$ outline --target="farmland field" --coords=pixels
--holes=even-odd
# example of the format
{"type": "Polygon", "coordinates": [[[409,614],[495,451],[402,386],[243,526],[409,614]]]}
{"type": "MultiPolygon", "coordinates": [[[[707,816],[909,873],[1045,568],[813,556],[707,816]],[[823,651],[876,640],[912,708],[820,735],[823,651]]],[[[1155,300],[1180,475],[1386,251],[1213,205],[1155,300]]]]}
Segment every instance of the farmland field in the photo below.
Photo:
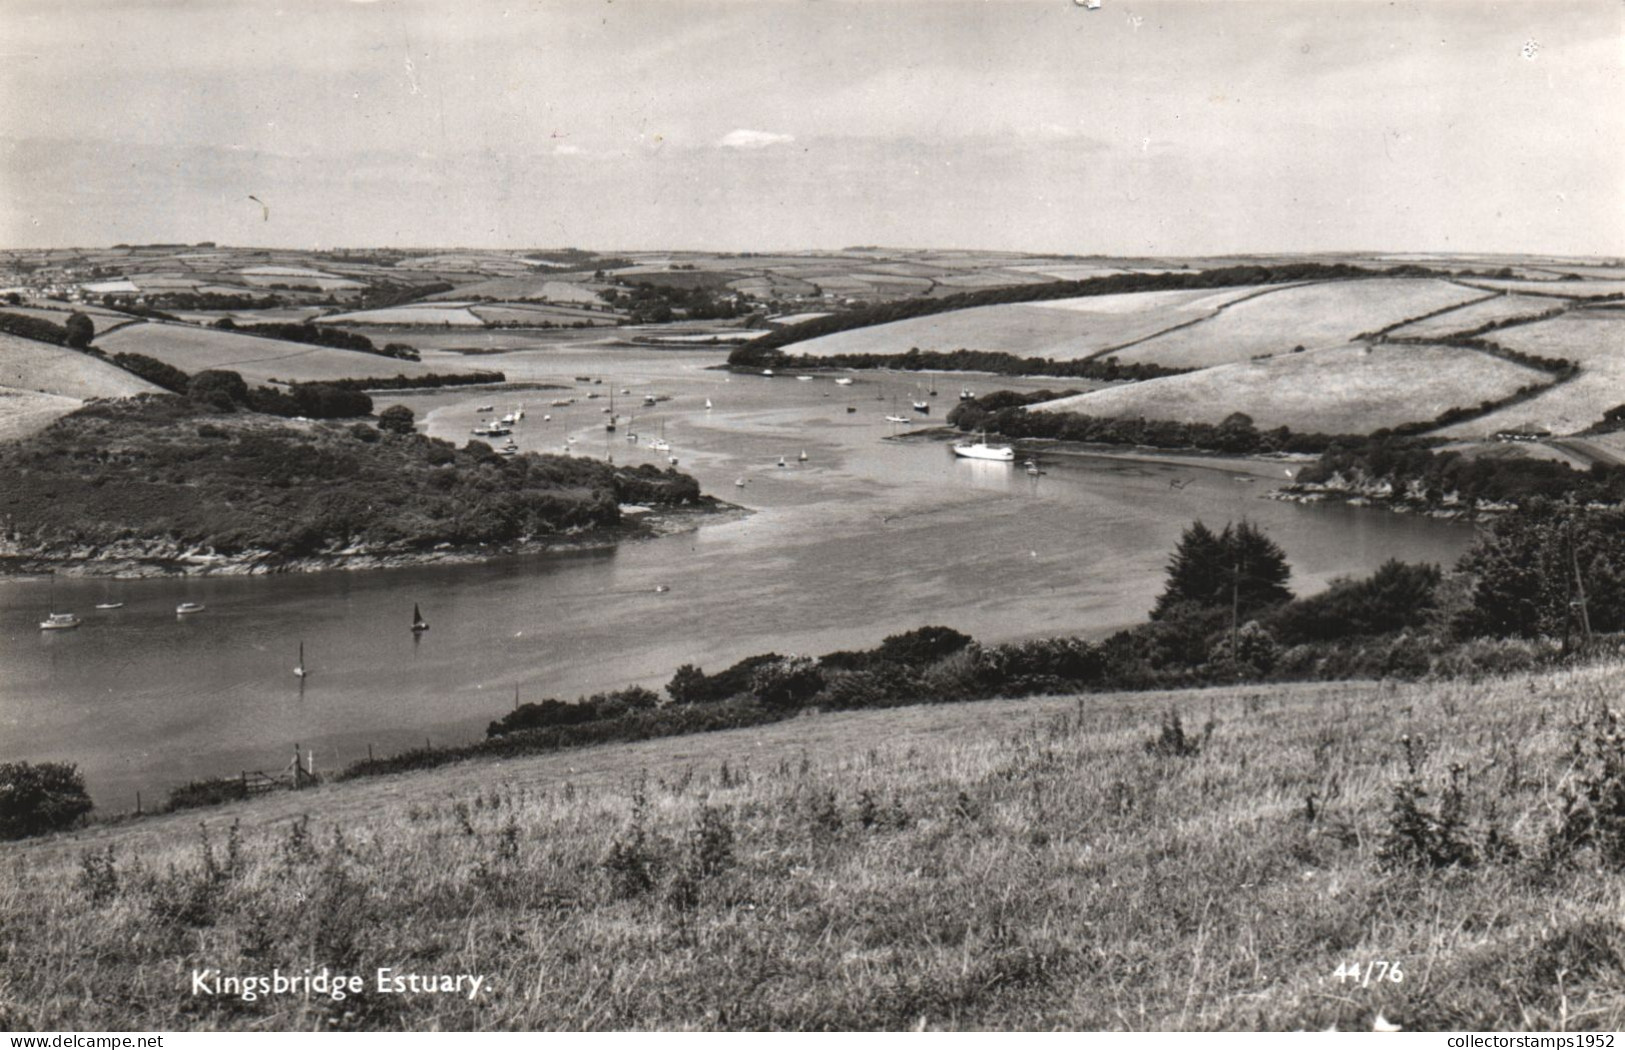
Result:
{"type": "Polygon", "coordinates": [[[591,311],[583,309],[533,307],[502,303],[487,305],[476,304],[469,309],[482,320],[500,323],[543,324],[562,325],[584,323],[603,325],[614,325],[618,319],[616,315],[600,311],[591,311]]]}
{"type": "Polygon", "coordinates": [[[1317,283],[1283,288],[1235,304],[1210,320],[1142,343],[1119,354],[1124,362],[1145,362],[1174,367],[1194,368],[1244,361],[1260,354],[1280,354],[1299,344],[1311,349],[1343,345],[1358,335],[1484,296],[1484,292],[1436,279],[1378,278],[1317,283]]]}
{"type": "Polygon", "coordinates": [[[840,332],[787,346],[786,354],[901,353],[916,345],[923,350],[991,350],[1063,360],[1080,359],[1210,314],[1222,304],[1258,291],[1255,287],[1203,289],[1134,293],[976,307],[840,332]]]}
{"type": "Polygon", "coordinates": [[[28,306],[0,306],[0,311],[44,320],[61,326],[72,313],[79,312],[90,318],[95,331],[99,334],[115,326],[139,320],[129,315],[108,310],[65,303],[59,304],[44,302],[37,302],[28,306]]]}
{"type": "Polygon", "coordinates": [[[537,300],[555,303],[575,303],[600,306],[601,302],[592,287],[546,275],[522,276],[500,277],[460,285],[453,290],[429,298],[429,303],[439,299],[464,299],[472,297],[487,297],[505,300],[537,300]]]}
{"type": "Polygon", "coordinates": [[[81,407],[84,402],[75,398],[16,389],[0,384],[0,442],[18,439],[40,431],[62,416],[81,407]]]}
{"type": "Polygon", "coordinates": [[[1476,328],[1486,324],[1515,318],[1534,317],[1552,310],[1562,308],[1563,304],[1549,297],[1520,295],[1499,295],[1402,326],[1390,333],[1396,337],[1413,338],[1438,338],[1476,328]]]}
{"type": "Polygon", "coordinates": [[[1222,365],[1187,374],[1118,386],[1034,406],[1035,410],[1071,411],[1096,416],[1219,423],[1233,412],[1246,413],[1261,430],[1283,425],[1305,432],[1364,433],[1405,423],[1432,420],[1445,410],[1505,397],[1526,384],[1549,381],[1547,374],[1476,351],[1452,347],[1385,344],[1373,347],[1347,346],[1222,365]]]}
{"type": "Polygon", "coordinates": [[[1544,429],[1556,434],[1573,433],[1601,420],[1603,412],[1625,402],[1625,311],[1601,309],[1576,310],[1559,317],[1496,331],[1485,337],[1511,349],[1543,356],[1568,358],[1581,364],[1579,376],[1520,404],[1446,428],[1441,434],[1456,437],[1483,437],[1504,429],[1544,429]]]}
{"type": "Polygon", "coordinates": [[[0,333],[0,386],[84,400],[97,397],[123,397],[145,392],[158,392],[159,388],[116,366],[86,354],[63,347],[0,333]]]}
{"type": "Polygon", "coordinates": [[[1576,281],[1558,280],[1510,280],[1471,278],[1466,280],[1474,286],[1497,291],[1572,298],[1593,298],[1609,295],[1625,294],[1625,280],[1613,280],[1603,279],[1576,281]]]}
{"type": "Polygon", "coordinates": [[[95,344],[109,355],[120,352],[141,353],[190,373],[208,369],[226,369],[239,372],[250,383],[264,383],[274,379],[285,382],[423,375],[431,372],[458,371],[455,367],[449,369],[364,353],[171,324],[147,323],[118,329],[95,344]]]}
{"type": "Polygon", "coordinates": [[[481,327],[484,322],[466,307],[436,306],[423,305],[394,307],[331,315],[323,319],[326,323],[358,325],[408,325],[481,327]]]}

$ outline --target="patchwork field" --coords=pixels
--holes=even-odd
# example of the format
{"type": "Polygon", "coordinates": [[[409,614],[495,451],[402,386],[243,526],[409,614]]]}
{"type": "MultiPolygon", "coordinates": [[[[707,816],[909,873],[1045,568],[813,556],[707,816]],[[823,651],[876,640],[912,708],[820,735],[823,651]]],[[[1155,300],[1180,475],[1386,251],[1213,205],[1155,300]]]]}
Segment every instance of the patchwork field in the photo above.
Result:
{"type": "Polygon", "coordinates": [[[1491,332],[1488,338],[1511,349],[1544,356],[1567,358],[1578,362],[1583,370],[1577,377],[1520,404],[1444,429],[1441,434],[1456,437],[1483,437],[1505,429],[1544,429],[1556,434],[1573,433],[1601,420],[1603,413],[1625,401],[1625,312],[1606,309],[1576,310],[1556,318],[1491,332]]]}
{"type": "Polygon", "coordinates": [[[976,307],[842,332],[786,346],[786,354],[831,355],[845,353],[901,354],[916,346],[923,350],[991,350],[1063,360],[1081,359],[1212,314],[1224,304],[1258,292],[1256,286],[1215,290],[1209,289],[1148,292],[976,307]]]}
{"type": "Polygon", "coordinates": [[[111,364],[75,350],[0,333],[0,386],[82,400],[100,397],[124,397],[146,392],[158,392],[159,388],[111,364]]]}
{"type": "Polygon", "coordinates": [[[1577,281],[1555,280],[1508,280],[1472,278],[1464,281],[1476,287],[1497,291],[1580,299],[1625,294],[1625,280],[1600,279],[1577,281]]]}
{"type": "Polygon", "coordinates": [[[1565,306],[1549,297],[1511,294],[1495,296],[1404,325],[1390,333],[1394,336],[1408,338],[1437,338],[1474,329],[1486,324],[1517,318],[1531,318],[1565,306]]]}
{"type": "Polygon", "coordinates": [[[79,312],[90,318],[98,334],[118,325],[130,323],[139,320],[130,315],[94,307],[89,307],[68,303],[57,303],[49,301],[36,301],[27,306],[0,305],[0,311],[41,319],[62,326],[72,313],[79,312]]]}
{"type": "Polygon", "coordinates": [[[120,328],[95,344],[107,354],[126,352],[144,354],[191,373],[208,369],[235,370],[251,383],[309,381],[422,375],[459,369],[393,359],[377,355],[171,324],[148,323],[120,328]]]}
{"type": "Polygon", "coordinates": [[[482,327],[484,322],[466,307],[423,305],[394,307],[330,315],[323,319],[326,323],[357,325],[409,325],[482,327]]]}
{"type": "Polygon", "coordinates": [[[1108,388],[1034,406],[1035,411],[1070,411],[1096,416],[1218,423],[1234,412],[1247,413],[1261,430],[1284,425],[1300,432],[1367,433],[1376,429],[1433,419],[1446,410],[1507,396],[1526,384],[1549,381],[1545,373],[1476,351],[1453,347],[1386,344],[1373,347],[1346,346],[1221,365],[1186,374],[1108,388]]]}
{"type": "MultiPolygon", "coordinates": [[[[501,277],[461,285],[452,291],[430,297],[430,301],[437,299],[491,298],[505,300],[536,300],[553,303],[602,305],[593,287],[544,275],[529,276],[501,277]]],[[[600,281],[595,287],[608,287],[600,281]]]]}
{"type": "Polygon", "coordinates": [[[1236,303],[1207,321],[1141,343],[1119,354],[1123,362],[1148,362],[1171,367],[1203,367],[1247,360],[1260,354],[1281,354],[1299,345],[1312,349],[1338,346],[1352,341],[1356,336],[1485,296],[1484,292],[1437,279],[1377,278],[1315,283],[1282,288],[1236,303]]]}

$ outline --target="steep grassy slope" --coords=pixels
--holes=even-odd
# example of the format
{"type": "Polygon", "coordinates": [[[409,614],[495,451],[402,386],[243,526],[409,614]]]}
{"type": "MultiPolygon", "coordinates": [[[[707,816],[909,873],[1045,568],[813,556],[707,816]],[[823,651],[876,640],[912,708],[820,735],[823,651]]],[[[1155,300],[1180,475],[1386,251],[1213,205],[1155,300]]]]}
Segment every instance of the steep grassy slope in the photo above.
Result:
{"type": "Polygon", "coordinates": [[[1498,344],[1525,353],[1577,361],[1582,369],[1577,377],[1527,401],[1440,431],[1453,437],[1482,437],[1505,429],[1544,429],[1556,434],[1574,433],[1600,421],[1606,411],[1625,402],[1625,308],[1608,307],[1572,311],[1556,318],[1497,330],[1485,336],[1498,344]]]}
{"type": "Polygon", "coordinates": [[[1361,334],[1486,296],[1485,292],[1436,279],[1385,278],[1318,283],[1284,288],[1234,304],[1212,319],[1139,344],[1121,353],[1124,362],[1149,362],[1172,367],[1194,368],[1243,361],[1260,354],[1281,354],[1299,345],[1312,349],[1341,345],[1361,334]]]}
{"type": "Polygon", "coordinates": [[[1490,355],[1457,347],[1382,344],[1370,348],[1354,346],[1304,352],[1207,368],[1191,373],[1109,388],[1034,406],[1033,411],[1068,411],[1107,417],[1188,420],[1216,423],[1235,412],[1246,413],[1263,429],[1285,425],[1295,430],[1326,433],[1368,433],[1376,429],[1435,419],[1447,409],[1472,406],[1506,397],[1524,385],[1549,383],[1550,375],[1490,355]]]}
{"type": "Polygon", "coordinates": [[[76,350],[0,332],[0,386],[83,400],[101,397],[125,397],[140,393],[158,392],[159,388],[112,364],[76,350]]]}
{"type": "Polygon", "coordinates": [[[295,382],[416,376],[459,369],[387,358],[379,355],[174,324],[145,323],[117,329],[98,339],[95,345],[110,356],[122,352],[143,354],[190,373],[211,369],[225,369],[239,372],[252,386],[270,381],[295,382]]]}
{"type": "Polygon", "coordinates": [[[1617,839],[1553,849],[1566,787],[1582,788],[1602,767],[1587,748],[1607,739],[1606,722],[1577,739],[1570,727],[1616,699],[1617,662],[1586,669],[1488,682],[1243,687],[1174,694],[1129,694],[813,715],[759,729],[568,753],[313,789],[211,810],[201,831],[194,812],[1,848],[10,878],[0,884],[0,1022],[14,1029],[407,1028],[476,1029],[698,1028],[1371,1029],[1379,1016],[1408,1030],[1615,1029],[1625,1023],[1625,931],[1618,912],[1617,839]],[[369,991],[349,1000],[191,995],[194,968],[257,975],[325,967],[363,976],[369,991]],[[479,997],[374,994],[377,968],[486,977],[479,997]],[[1456,866],[1437,867],[1407,852],[1412,845],[1458,847],[1456,866]],[[1455,779],[1457,814],[1441,822],[1439,800],[1455,779]]]}
{"type": "Polygon", "coordinates": [[[835,333],[785,347],[788,354],[822,356],[846,353],[902,353],[915,346],[925,350],[991,350],[1063,360],[1079,359],[1211,314],[1223,304],[1257,292],[1254,286],[1224,289],[1189,289],[1068,298],[1041,302],[983,306],[835,333]]]}

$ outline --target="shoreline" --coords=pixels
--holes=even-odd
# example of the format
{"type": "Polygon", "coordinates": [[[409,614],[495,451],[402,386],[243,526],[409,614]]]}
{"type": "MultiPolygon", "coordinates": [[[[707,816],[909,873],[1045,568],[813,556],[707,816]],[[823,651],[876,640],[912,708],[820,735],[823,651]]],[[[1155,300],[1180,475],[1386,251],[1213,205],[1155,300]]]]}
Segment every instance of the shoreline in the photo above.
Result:
{"type": "MultiPolygon", "coordinates": [[[[1007,442],[1019,452],[1073,458],[1091,458],[1167,464],[1202,469],[1250,474],[1261,477],[1276,477],[1275,470],[1286,464],[1307,465],[1318,458],[1308,454],[1269,454],[1252,456],[1207,452],[1197,449],[1159,449],[1148,446],[1123,446],[1072,442],[1048,438],[1010,438],[990,433],[989,438],[1007,442]]],[[[972,438],[971,434],[942,423],[882,439],[902,441],[950,441],[972,438]]]]}
{"type": "Polygon", "coordinates": [[[19,555],[0,555],[0,583],[52,577],[131,579],[261,576],[316,572],[349,572],[443,565],[476,564],[541,554],[607,549],[626,542],[647,540],[694,531],[706,524],[739,520],[755,512],[710,496],[702,496],[700,505],[672,507],[623,506],[623,519],[613,526],[502,545],[407,551],[351,551],[289,559],[264,550],[231,556],[200,553],[190,550],[167,557],[143,557],[136,553],[106,557],[56,559],[19,555]]]}

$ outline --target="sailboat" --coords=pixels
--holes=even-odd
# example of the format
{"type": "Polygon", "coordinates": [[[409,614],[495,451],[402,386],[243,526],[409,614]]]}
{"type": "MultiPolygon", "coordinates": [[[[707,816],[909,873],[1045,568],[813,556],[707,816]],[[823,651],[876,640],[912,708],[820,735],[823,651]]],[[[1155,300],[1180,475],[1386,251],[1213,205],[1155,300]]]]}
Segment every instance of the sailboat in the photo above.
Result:
{"type": "Polygon", "coordinates": [[[96,610],[116,610],[124,607],[125,603],[121,601],[114,600],[110,595],[105,595],[103,601],[95,605],[96,610]]]}
{"type": "Polygon", "coordinates": [[[800,462],[805,462],[809,459],[807,452],[804,450],[800,452],[800,453],[798,458],[800,462]]]}
{"type": "Polygon", "coordinates": [[[912,420],[908,417],[904,417],[899,414],[896,405],[896,398],[894,394],[893,401],[893,412],[884,418],[889,422],[900,424],[909,424],[912,420]]]}
{"type": "Polygon", "coordinates": [[[415,602],[411,630],[415,633],[426,631],[430,629],[428,622],[423,619],[419,606],[415,602]]]}
{"type": "Polygon", "coordinates": [[[713,407],[711,399],[707,398],[705,402],[705,408],[710,411],[713,407]]]}
{"type": "Polygon", "coordinates": [[[40,630],[58,630],[73,629],[79,627],[82,621],[71,612],[57,613],[54,607],[54,573],[51,579],[51,609],[46,620],[39,623],[40,630]]]}
{"type": "Polygon", "coordinates": [[[606,422],[605,427],[606,432],[612,432],[616,431],[616,419],[614,411],[614,402],[615,390],[611,388],[610,395],[609,418],[606,422]]]}
{"type": "Polygon", "coordinates": [[[303,641],[299,642],[299,658],[298,663],[293,672],[295,676],[302,679],[308,676],[309,672],[305,665],[303,641]]]}
{"type": "Polygon", "coordinates": [[[662,419],[660,426],[660,438],[651,441],[649,447],[655,451],[666,452],[670,452],[671,448],[670,444],[666,441],[664,433],[664,420],[662,419]]]}

